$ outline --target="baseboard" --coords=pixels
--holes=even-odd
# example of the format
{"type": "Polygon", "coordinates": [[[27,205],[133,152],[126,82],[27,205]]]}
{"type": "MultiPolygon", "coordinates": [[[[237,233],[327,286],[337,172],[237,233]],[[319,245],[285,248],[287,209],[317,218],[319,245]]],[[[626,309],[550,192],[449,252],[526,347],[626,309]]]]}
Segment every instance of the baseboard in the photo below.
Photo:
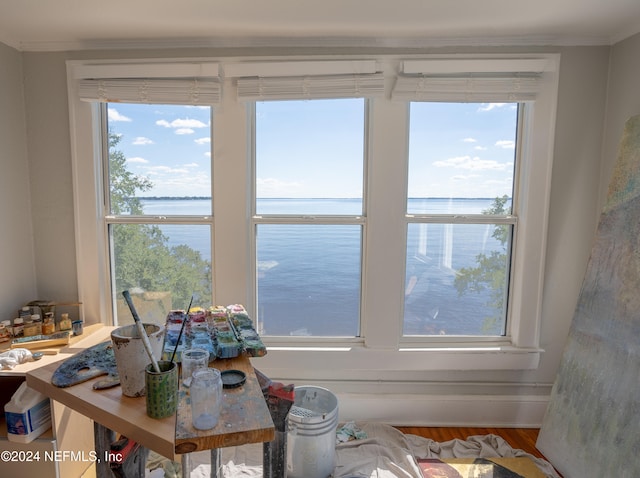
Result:
{"type": "Polygon", "coordinates": [[[523,428],[537,428],[541,425],[548,403],[548,397],[536,395],[522,396],[469,395],[463,396],[442,395],[386,394],[375,395],[369,394],[337,393],[339,404],[339,413],[340,421],[375,421],[400,426],[514,427],[523,428]]]}

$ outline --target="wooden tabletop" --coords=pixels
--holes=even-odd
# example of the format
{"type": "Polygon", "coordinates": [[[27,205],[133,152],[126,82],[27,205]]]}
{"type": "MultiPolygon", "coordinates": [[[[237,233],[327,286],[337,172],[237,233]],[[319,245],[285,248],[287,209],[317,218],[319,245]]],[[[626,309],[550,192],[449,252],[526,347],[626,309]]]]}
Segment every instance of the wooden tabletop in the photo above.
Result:
{"type": "Polygon", "coordinates": [[[51,379],[61,360],[94,345],[110,339],[110,333],[115,327],[101,327],[81,341],[62,349],[53,362],[26,370],[26,379],[29,386],[66,406],[170,459],[176,460],[176,455],[193,451],[267,441],[274,439],[274,427],[250,360],[244,356],[232,359],[216,360],[211,366],[221,369],[239,369],[247,374],[247,383],[236,390],[225,390],[225,400],[218,427],[208,431],[197,431],[191,425],[190,399],[184,389],[180,390],[178,414],[162,419],[154,419],[147,416],[145,397],[130,398],[123,395],[119,386],[110,389],[94,391],[92,385],[104,376],[66,388],[56,387],[51,383],[51,379]]]}
{"type": "Polygon", "coordinates": [[[255,443],[272,441],[275,436],[274,424],[250,360],[245,355],[230,359],[218,359],[210,364],[210,367],[225,370],[235,369],[243,371],[247,376],[246,383],[240,387],[233,389],[223,389],[223,404],[219,421],[215,429],[203,431],[197,430],[190,424],[192,420],[189,391],[181,384],[179,392],[179,400],[175,431],[175,453],[180,454],[196,451],[255,443]]]}

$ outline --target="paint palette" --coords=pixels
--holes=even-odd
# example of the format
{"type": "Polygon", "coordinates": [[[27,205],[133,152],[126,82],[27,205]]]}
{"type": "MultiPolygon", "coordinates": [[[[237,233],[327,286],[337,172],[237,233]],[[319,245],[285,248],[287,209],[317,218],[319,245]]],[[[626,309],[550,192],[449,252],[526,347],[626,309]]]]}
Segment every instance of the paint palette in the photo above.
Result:
{"type": "Polygon", "coordinates": [[[210,352],[210,360],[238,357],[242,352],[252,357],[264,356],[267,351],[255,329],[252,321],[242,305],[235,304],[226,307],[220,306],[214,306],[205,311],[201,308],[192,308],[188,316],[184,311],[178,310],[171,311],[167,316],[165,341],[163,352],[163,359],[169,360],[176,349],[175,361],[180,363],[182,351],[191,348],[203,348],[210,352]],[[185,320],[187,320],[181,336],[180,331],[185,320]]]}

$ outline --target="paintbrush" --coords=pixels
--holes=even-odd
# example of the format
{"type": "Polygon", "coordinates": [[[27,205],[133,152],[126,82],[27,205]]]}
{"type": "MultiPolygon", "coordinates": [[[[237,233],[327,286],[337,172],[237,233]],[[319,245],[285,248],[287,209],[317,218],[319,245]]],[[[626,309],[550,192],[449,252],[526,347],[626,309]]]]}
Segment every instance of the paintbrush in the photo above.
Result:
{"type": "Polygon", "coordinates": [[[183,321],[179,334],[176,345],[175,347],[170,361],[173,362],[182,336],[185,325],[189,317],[189,313],[193,300],[193,294],[192,296],[189,305],[186,311],[186,316],[183,321]]]}
{"type": "Polygon", "coordinates": [[[145,349],[150,359],[154,369],[156,373],[160,373],[161,371],[157,362],[154,357],[150,342],[148,336],[140,319],[136,311],[130,295],[128,290],[122,291],[122,293],[126,301],[133,316],[135,322],[137,326],[138,332],[143,343],[145,349]]]}

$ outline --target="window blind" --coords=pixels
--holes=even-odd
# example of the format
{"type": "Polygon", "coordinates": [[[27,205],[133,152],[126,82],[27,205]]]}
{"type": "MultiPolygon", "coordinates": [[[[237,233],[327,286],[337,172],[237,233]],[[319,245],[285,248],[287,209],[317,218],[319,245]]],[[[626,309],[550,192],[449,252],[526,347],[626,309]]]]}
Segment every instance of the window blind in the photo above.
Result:
{"type": "Polygon", "coordinates": [[[374,73],[372,74],[332,75],[282,77],[261,77],[239,78],[237,82],[237,95],[239,100],[244,101],[310,99],[344,98],[351,97],[369,97],[380,96],[384,94],[384,79],[382,73],[374,73]]]}
{"type": "Polygon", "coordinates": [[[237,98],[242,101],[278,100],[367,97],[384,95],[384,77],[378,70],[376,61],[369,59],[353,59],[355,60],[279,61],[243,62],[224,65],[225,77],[237,79],[237,98]]]}
{"type": "Polygon", "coordinates": [[[407,101],[415,100],[432,101],[493,101],[515,102],[535,100],[540,90],[544,72],[548,68],[547,61],[538,59],[516,59],[498,60],[485,59],[481,60],[431,60],[405,61],[392,91],[392,98],[407,101]]]}
{"type": "Polygon", "coordinates": [[[220,101],[221,87],[217,78],[170,79],[150,78],[113,79],[83,79],[78,81],[78,92],[81,100],[85,101],[172,104],[203,105],[217,105],[220,101]]]}

